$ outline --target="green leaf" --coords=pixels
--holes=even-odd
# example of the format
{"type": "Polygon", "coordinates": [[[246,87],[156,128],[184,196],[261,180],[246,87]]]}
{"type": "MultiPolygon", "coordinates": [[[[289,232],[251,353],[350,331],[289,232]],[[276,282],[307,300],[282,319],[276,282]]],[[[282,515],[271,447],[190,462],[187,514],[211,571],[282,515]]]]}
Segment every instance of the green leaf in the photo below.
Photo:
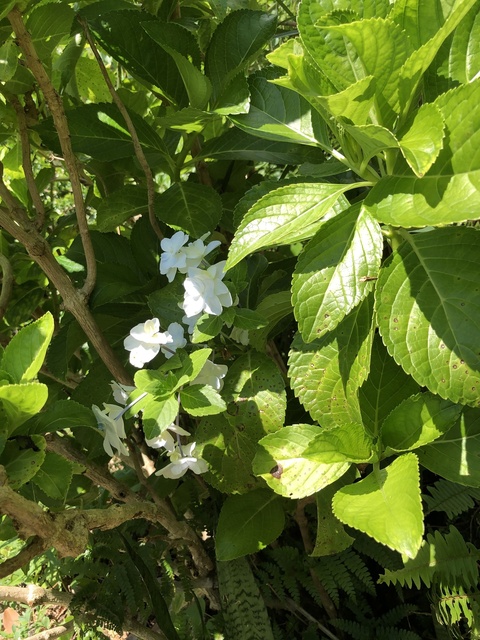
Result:
{"type": "Polygon", "coordinates": [[[71,7],[65,3],[56,3],[54,10],[53,7],[53,2],[36,7],[30,14],[26,22],[26,27],[31,35],[33,43],[36,53],[40,59],[48,64],[50,63],[50,58],[55,49],[64,37],[70,34],[72,24],[75,14],[71,7]]]}
{"type": "Polygon", "coordinates": [[[363,425],[359,424],[348,424],[328,429],[322,429],[320,433],[311,441],[303,453],[303,455],[306,459],[324,463],[340,462],[345,461],[359,463],[371,462],[373,455],[373,445],[372,440],[365,431],[363,425]]]}
{"type": "Polygon", "coordinates": [[[354,307],[372,291],[379,269],[383,251],[383,238],[378,224],[370,216],[359,213],[359,208],[354,206],[325,222],[300,255],[294,273],[292,283],[292,300],[294,307],[294,312],[303,340],[308,343],[334,329],[354,307]]]}
{"type": "Polygon", "coordinates": [[[247,494],[228,497],[224,503],[220,512],[215,538],[216,557],[218,561],[227,561],[254,553],[264,548],[278,537],[284,529],[285,515],[280,499],[276,495],[265,489],[258,489],[247,494]]]}
{"type": "Polygon", "coordinates": [[[226,404],[220,395],[210,385],[198,385],[196,384],[180,390],[180,399],[183,409],[192,416],[202,416],[218,414],[226,410],[226,404]]]}
{"type": "Polygon", "coordinates": [[[375,95],[375,79],[371,76],[367,76],[359,80],[340,92],[329,95],[317,97],[318,102],[331,114],[336,117],[342,117],[345,121],[349,121],[353,124],[359,126],[366,125],[370,117],[375,95]]]}
{"type": "Polygon", "coordinates": [[[212,352],[212,349],[208,348],[203,348],[195,351],[183,358],[181,365],[175,372],[177,378],[176,387],[172,390],[176,391],[182,386],[195,379],[198,375],[212,352]]]}
{"type": "Polygon", "coordinates": [[[168,189],[158,196],[156,204],[156,213],[157,217],[175,230],[181,229],[194,238],[198,238],[205,234],[214,230],[220,220],[222,213],[222,202],[218,193],[212,188],[208,186],[191,182],[176,182],[168,189]]]}
{"type": "Polygon", "coordinates": [[[476,81],[448,92],[435,101],[434,107],[439,109],[445,124],[445,136],[443,148],[426,176],[421,177],[405,175],[403,171],[395,175],[386,176],[379,181],[367,196],[365,206],[369,212],[381,222],[406,227],[434,226],[477,218],[480,205],[480,198],[478,186],[480,178],[480,159],[476,151],[480,142],[480,81],[476,81]]]}
{"type": "Polygon", "coordinates": [[[233,493],[246,493],[258,484],[251,471],[251,462],[255,454],[256,443],[265,435],[281,429],[284,422],[286,403],[283,379],[275,364],[264,355],[250,351],[232,364],[225,379],[223,396],[227,404],[227,412],[219,416],[213,416],[202,420],[195,434],[199,455],[206,460],[210,468],[208,473],[203,476],[209,483],[222,491],[233,493]]]}
{"type": "Polygon", "coordinates": [[[212,316],[204,313],[199,319],[196,324],[190,341],[194,344],[205,342],[217,336],[220,332],[223,326],[224,322],[221,316],[212,316]]]}
{"type": "Polygon", "coordinates": [[[5,82],[10,80],[14,75],[17,68],[18,60],[18,53],[17,46],[13,40],[14,39],[8,39],[0,48],[0,81],[5,82]]]}
{"type": "Polygon", "coordinates": [[[342,476],[350,466],[349,462],[342,461],[322,463],[306,457],[305,453],[321,432],[320,427],[302,424],[282,428],[280,431],[267,435],[259,441],[253,463],[253,471],[255,475],[262,477],[272,490],[281,495],[292,499],[305,497],[316,493],[342,476]]]}
{"type": "Polygon", "coordinates": [[[48,394],[48,387],[41,383],[33,382],[25,384],[9,384],[0,386],[0,403],[7,417],[9,434],[15,432],[17,428],[41,410],[47,400],[48,394]]]}
{"type": "Polygon", "coordinates": [[[148,370],[140,370],[135,373],[134,380],[136,388],[142,392],[146,392],[159,399],[164,399],[171,395],[174,391],[177,383],[177,378],[172,372],[164,373],[162,371],[148,370]]]}
{"type": "Polygon", "coordinates": [[[467,486],[480,487],[480,413],[479,409],[466,408],[457,424],[444,435],[434,442],[423,447],[417,451],[420,464],[435,473],[453,482],[467,486]]]}
{"type": "Polygon", "coordinates": [[[344,524],[363,531],[379,542],[410,558],[415,557],[422,543],[423,527],[423,517],[421,503],[418,462],[417,457],[411,452],[396,459],[386,468],[374,471],[370,475],[356,483],[340,489],[333,498],[333,512],[344,524]]]}
{"type": "Polygon", "coordinates": [[[244,330],[253,330],[262,328],[266,325],[266,321],[263,315],[257,312],[250,309],[242,308],[235,308],[235,316],[233,322],[234,326],[244,330]]]}
{"type": "Polygon", "coordinates": [[[41,467],[35,475],[32,480],[46,495],[53,499],[65,502],[73,475],[73,464],[61,456],[55,453],[47,451],[41,467]]]}
{"type": "MultiPolygon", "coordinates": [[[[142,24],[143,28],[154,41],[158,44],[172,57],[183,80],[189,99],[190,103],[194,108],[203,109],[206,105],[211,94],[212,88],[209,80],[186,56],[175,50],[174,46],[168,43],[166,36],[166,29],[169,30],[172,23],[152,22],[142,24]]],[[[200,51],[198,51],[198,57],[200,57],[200,51]]]]}
{"type": "Polygon", "coordinates": [[[462,406],[454,404],[447,400],[442,399],[427,392],[405,400],[392,411],[384,421],[381,433],[382,444],[387,448],[386,455],[392,452],[405,451],[414,449],[431,442],[441,436],[451,428],[458,419],[462,410],[462,406]]]}
{"type": "Polygon", "coordinates": [[[480,236],[474,228],[457,227],[412,234],[402,232],[403,241],[382,269],[377,286],[377,315],[380,332],[387,348],[398,364],[420,384],[435,393],[456,403],[479,405],[480,357],[478,346],[480,342],[480,320],[478,314],[480,303],[480,266],[476,258],[480,236]]]}
{"type": "Polygon", "coordinates": [[[413,120],[406,128],[407,129],[399,141],[400,148],[410,167],[419,178],[423,177],[429,170],[437,158],[443,146],[444,132],[444,123],[442,115],[440,111],[435,104],[423,104],[417,112],[413,120]]]}
{"type": "Polygon", "coordinates": [[[478,45],[480,38],[480,15],[478,11],[478,6],[473,5],[469,13],[458,26],[454,33],[448,63],[448,76],[462,84],[473,81],[480,68],[480,51],[478,45]]]}
{"type": "MultiPolygon", "coordinates": [[[[139,186],[127,185],[101,198],[97,210],[97,229],[102,232],[115,231],[116,228],[130,218],[148,213],[147,190],[139,186]]],[[[158,205],[158,195],[156,195],[155,202],[156,208],[158,205]]]]}
{"type": "Polygon", "coordinates": [[[313,418],[325,427],[362,422],[357,396],[358,389],[368,376],[373,335],[372,324],[372,301],[370,295],[359,305],[333,330],[321,338],[306,345],[299,334],[294,338],[289,356],[288,373],[293,391],[313,418]]]}
{"type": "MultiPolygon", "coordinates": [[[[78,153],[83,153],[102,162],[111,162],[124,158],[131,158],[135,155],[133,145],[123,117],[114,104],[103,103],[101,104],[87,104],[68,110],[67,116],[73,150],[78,153]]],[[[152,127],[139,115],[129,110],[129,114],[148,159],[156,166],[162,167],[168,172],[171,168],[171,160],[163,141],[152,127]]],[[[46,146],[56,152],[62,153],[52,118],[48,118],[35,128],[46,146]]]]}
{"type": "Polygon", "coordinates": [[[324,161],[324,153],[319,149],[303,145],[265,140],[245,133],[233,127],[222,135],[206,142],[197,158],[209,158],[229,160],[244,160],[258,162],[267,162],[275,164],[298,164],[305,162],[320,163],[324,161]]]}
{"type": "Polygon", "coordinates": [[[252,475],[251,464],[255,454],[255,444],[263,434],[256,424],[251,425],[240,423],[236,424],[233,420],[229,420],[225,414],[203,418],[200,422],[195,433],[196,444],[196,454],[207,462],[209,466],[209,471],[202,475],[206,482],[221,491],[228,493],[246,493],[259,486],[257,479],[252,475]]]}
{"type": "Polygon", "coordinates": [[[243,75],[243,73],[239,73],[226,87],[216,101],[214,112],[217,116],[225,116],[233,114],[244,114],[248,112],[250,101],[250,96],[249,87],[246,79],[243,75]]]}
{"type": "Polygon", "coordinates": [[[43,434],[51,432],[57,432],[64,429],[68,429],[85,426],[96,428],[97,424],[92,412],[90,409],[72,400],[59,400],[54,403],[49,405],[48,409],[30,418],[22,427],[22,434],[28,435],[35,434],[43,434]]]}
{"type": "Polygon", "coordinates": [[[23,328],[14,336],[5,349],[3,356],[1,367],[13,378],[14,382],[26,382],[34,379],[43,364],[48,346],[53,335],[54,325],[54,319],[49,311],[39,319],[23,328]]]}
{"type": "Polygon", "coordinates": [[[241,10],[229,13],[224,20],[215,30],[207,50],[205,60],[205,67],[206,75],[210,78],[214,92],[214,96],[218,97],[235,76],[241,72],[259,52],[275,33],[276,23],[276,18],[273,14],[269,14],[258,11],[241,10]]]}
{"type": "MultiPolygon", "coordinates": [[[[187,102],[187,94],[181,77],[175,64],[172,64],[172,58],[158,43],[147,34],[146,28],[149,21],[157,23],[153,16],[144,11],[128,10],[112,11],[92,20],[90,27],[99,40],[103,48],[123,66],[136,77],[150,85],[158,87],[167,98],[176,105],[185,106],[187,102]]],[[[188,47],[190,40],[188,32],[179,25],[171,22],[162,24],[170,39],[176,39],[180,53],[185,53],[182,44],[186,42],[188,47]]]]}
{"type": "Polygon", "coordinates": [[[233,267],[245,257],[255,251],[276,245],[289,244],[303,240],[314,235],[322,223],[322,219],[332,208],[341,195],[356,185],[316,184],[306,182],[283,186],[268,193],[257,201],[243,218],[232,242],[226,266],[227,270],[233,267]]]}
{"type": "Polygon", "coordinates": [[[318,146],[329,149],[331,147],[326,130],[326,126],[316,113],[312,111],[308,102],[297,93],[271,83],[269,79],[275,77],[273,73],[259,72],[249,78],[251,97],[249,113],[229,117],[238,127],[246,132],[266,139],[318,146]]]}
{"type": "Polygon", "coordinates": [[[5,468],[8,478],[8,483],[11,488],[15,490],[30,481],[36,474],[42,465],[46,454],[46,444],[45,440],[42,436],[34,435],[33,436],[11,439],[7,442],[0,458],[0,462],[5,468]]]}
{"type": "Polygon", "coordinates": [[[311,554],[312,557],[319,557],[337,554],[351,546],[355,539],[347,534],[342,524],[332,512],[332,499],[335,493],[342,487],[355,481],[356,471],[355,466],[351,466],[343,476],[334,482],[315,494],[317,509],[317,529],[315,546],[311,554]]]}
{"type": "Polygon", "coordinates": [[[160,433],[173,423],[177,416],[179,407],[177,398],[173,395],[165,399],[159,399],[152,396],[147,396],[146,402],[142,402],[141,406],[137,407],[137,411],[141,408],[143,412],[143,426],[146,439],[152,439],[160,435],[160,433]]]}
{"type": "Polygon", "coordinates": [[[388,353],[379,335],[375,334],[373,342],[370,370],[368,377],[360,388],[358,394],[363,424],[372,437],[378,435],[384,420],[403,400],[420,391],[420,387],[411,376],[407,375],[388,353]]]}
{"type": "Polygon", "coordinates": [[[249,336],[251,346],[262,352],[265,348],[267,340],[270,334],[274,333],[280,322],[286,318],[288,319],[292,312],[291,296],[290,291],[282,291],[277,293],[266,296],[259,304],[256,310],[258,314],[264,318],[266,323],[264,327],[260,329],[250,331],[249,336]]]}

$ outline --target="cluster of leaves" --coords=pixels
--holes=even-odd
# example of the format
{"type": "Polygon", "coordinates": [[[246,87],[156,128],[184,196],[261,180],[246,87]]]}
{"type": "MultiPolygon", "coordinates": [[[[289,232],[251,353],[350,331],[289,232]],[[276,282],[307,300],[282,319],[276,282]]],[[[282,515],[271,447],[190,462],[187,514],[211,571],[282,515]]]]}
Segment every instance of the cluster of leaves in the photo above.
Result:
{"type": "Polygon", "coordinates": [[[86,553],[76,560],[55,560],[52,576],[38,574],[34,563],[26,573],[42,586],[59,586],[75,594],[71,607],[84,633],[94,634],[98,624],[121,630],[133,621],[170,639],[224,636],[249,640],[345,633],[354,638],[405,638],[480,635],[478,573],[480,538],[471,512],[480,496],[479,440],[480,436],[480,268],[477,260],[480,158],[479,0],[313,0],[257,6],[244,2],[100,1],[0,1],[0,137],[2,141],[0,191],[1,340],[5,345],[0,364],[0,460],[7,481],[0,489],[1,539],[35,535],[48,541],[34,506],[50,510],[52,521],[94,507],[113,516],[111,501],[142,501],[159,509],[147,525],[124,524],[113,534],[92,532],[86,553]],[[161,354],[134,376],[122,343],[132,326],[154,316],[163,328],[182,319],[182,285],[159,275],[160,238],[180,229],[195,239],[213,233],[238,305],[199,319],[187,348],[168,360],[161,354]],[[144,478],[140,463],[149,457],[150,471],[159,456],[144,445],[174,420],[180,414],[209,470],[201,479],[144,478]],[[91,407],[110,400],[112,372],[124,383],[131,379],[142,401],[125,414],[131,459],[109,464],[91,407]],[[209,357],[229,366],[224,387],[219,393],[189,386],[209,357]],[[197,552],[203,530],[205,556],[215,560],[220,599],[194,580],[207,574],[197,552]],[[12,506],[12,491],[33,509],[24,523],[12,506]],[[91,288],[79,303],[74,295],[91,280],[93,264],[97,266],[91,288]],[[430,597],[436,616],[420,622],[416,610],[429,611],[430,597]],[[385,608],[378,607],[378,592],[387,594],[385,608]],[[197,549],[189,558],[178,546],[197,549]]]}

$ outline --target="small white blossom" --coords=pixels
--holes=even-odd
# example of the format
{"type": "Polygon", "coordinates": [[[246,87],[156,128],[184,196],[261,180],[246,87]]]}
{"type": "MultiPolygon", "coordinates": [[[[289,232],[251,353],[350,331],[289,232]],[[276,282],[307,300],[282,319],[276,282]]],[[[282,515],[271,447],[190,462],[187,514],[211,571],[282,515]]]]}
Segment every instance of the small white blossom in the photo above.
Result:
{"type": "Polygon", "coordinates": [[[222,243],[219,241],[212,241],[206,246],[203,241],[209,234],[205,234],[201,238],[190,243],[182,250],[186,257],[186,268],[179,268],[180,273],[187,273],[189,268],[198,268],[206,256],[222,243]]]}
{"type": "Polygon", "coordinates": [[[188,242],[189,236],[182,231],[178,231],[170,238],[162,238],[161,245],[162,253],[160,259],[160,273],[167,276],[168,281],[172,282],[176,275],[177,269],[185,269],[187,258],[182,248],[188,242]]]}
{"type": "Polygon", "coordinates": [[[230,307],[233,303],[232,297],[227,287],[223,282],[225,261],[221,261],[205,270],[194,268],[188,269],[188,276],[184,282],[184,286],[185,292],[184,297],[183,308],[187,317],[190,318],[203,312],[213,315],[220,315],[224,307],[230,307]]]}
{"type": "MultiPolygon", "coordinates": [[[[186,325],[187,325],[189,335],[193,334],[196,324],[199,319],[203,314],[202,312],[191,317],[190,318],[185,315],[182,318],[182,323],[186,325]]],[[[179,303],[179,306],[183,308],[183,303],[179,303]]]]}
{"type": "Polygon", "coordinates": [[[184,337],[184,330],[182,326],[178,323],[174,322],[169,325],[167,331],[162,335],[166,335],[166,340],[165,344],[160,347],[166,358],[168,359],[172,357],[178,348],[182,348],[188,343],[184,337]]]}
{"type": "Polygon", "coordinates": [[[160,435],[154,438],[150,439],[145,439],[146,444],[150,447],[156,449],[165,448],[169,452],[173,452],[175,449],[176,443],[170,431],[180,435],[188,436],[190,433],[173,423],[166,428],[166,429],[162,431],[160,435]]]}
{"type": "Polygon", "coordinates": [[[150,361],[158,354],[161,348],[167,358],[171,357],[177,349],[186,345],[183,327],[178,323],[171,323],[166,332],[160,332],[160,323],[157,317],[137,325],[130,331],[130,335],[125,338],[124,342],[124,346],[126,350],[130,351],[130,361],[132,365],[138,368],[142,368],[144,364],[150,361]]]}
{"type": "Polygon", "coordinates": [[[126,437],[125,429],[122,414],[123,408],[113,404],[108,404],[104,403],[104,411],[100,410],[97,405],[92,405],[92,410],[97,420],[98,426],[104,433],[104,440],[103,445],[106,453],[112,457],[115,455],[113,449],[117,450],[118,454],[129,455],[127,447],[120,439],[126,437]]]}
{"type": "Polygon", "coordinates": [[[228,371],[228,367],[225,365],[218,365],[209,360],[207,360],[199,374],[190,384],[196,384],[209,385],[219,392],[223,387],[223,379],[226,375],[228,371]]]}
{"type": "Polygon", "coordinates": [[[173,479],[177,479],[184,475],[189,468],[196,474],[204,473],[208,470],[208,466],[204,460],[193,455],[196,444],[195,442],[188,445],[182,446],[182,453],[178,447],[175,447],[174,451],[169,454],[170,463],[162,469],[157,471],[155,475],[173,479]]]}
{"type": "Polygon", "coordinates": [[[125,405],[128,399],[129,394],[136,388],[133,386],[129,386],[120,384],[114,381],[113,380],[110,384],[113,394],[115,401],[120,404],[125,405]]]}

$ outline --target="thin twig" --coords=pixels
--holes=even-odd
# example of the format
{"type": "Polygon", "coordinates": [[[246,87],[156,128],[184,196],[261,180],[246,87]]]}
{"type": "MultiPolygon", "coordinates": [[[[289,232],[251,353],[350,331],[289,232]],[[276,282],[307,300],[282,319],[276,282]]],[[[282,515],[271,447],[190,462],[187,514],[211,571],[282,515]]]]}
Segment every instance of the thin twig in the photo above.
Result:
{"type": "Polygon", "coordinates": [[[52,116],[58,136],[64,160],[70,179],[78,226],[86,261],[86,279],[80,291],[82,296],[88,299],[95,285],[96,277],[96,260],[88,227],[86,210],[83,197],[80,173],[78,169],[77,160],[72,148],[69,129],[61,98],[55,89],[36,51],[31,36],[27,30],[20,10],[16,7],[7,15],[24,56],[26,64],[34,76],[44,95],[52,116]]]}
{"type": "Polygon", "coordinates": [[[0,267],[2,270],[2,284],[0,296],[0,319],[2,319],[6,311],[11,294],[14,280],[13,270],[8,259],[4,254],[0,253],[0,267]]]}
{"type": "Polygon", "coordinates": [[[9,95],[8,100],[12,105],[16,113],[19,129],[21,145],[22,158],[22,162],[26,183],[36,211],[36,223],[37,229],[41,230],[45,222],[45,208],[36,184],[33,172],[30,153],[30,143],[27,122],[25,112],[17,96],[9,95]]]}
{"type": "Polygon", "coordinates": [[[87,24],[85,20],[80,20],[87,40],[96,59],[104,79],[112,98],[124,119],[132,139],[135,155],[144,173],[146,179],[147,191],[148,213],[151,226],[158,238],[162,240],[164,236],[158,224],[155,214],[154,204],[155,192],[155,185],[151,169],[147,161],[136,130],[131,118],[125,106],[121,100],[111,81],[106,68],[92,37],[87,24]]]}

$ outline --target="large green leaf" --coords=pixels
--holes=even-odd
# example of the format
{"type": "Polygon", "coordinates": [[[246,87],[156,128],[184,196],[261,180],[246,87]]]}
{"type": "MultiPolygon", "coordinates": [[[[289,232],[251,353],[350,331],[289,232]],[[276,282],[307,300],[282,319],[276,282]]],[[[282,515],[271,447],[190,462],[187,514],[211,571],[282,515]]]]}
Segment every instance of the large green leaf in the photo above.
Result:
{"type": "Polygon", "coordinates": [[[259,11],[242,10],[231,12],[215,30],[206,53],[205,62],[205,70],[212,83],[215,98],[221,95],[224,88],[243,70],[275,33],[276,23],[276,17],[259,11]]]}
{"type": "MultiPolygon", "coordinates": [[[[171,23],[152,22],[143,23],[142,26],[152,39],[162,47],[172,58],[175,63],[182,78],[192,107],[200,109],[204,108],[208,101],[211,93],[212,88],[209,80],[206,76],[202,74],[198,67],[185,56],[174,48],[178,43],[172,43],[171,23]]],[[[183,36],[191,35],[187,30],[183,36]]],[[[200,58],[200,50],[196,57],[200,58]]]]}
{"type": "MultiPolygon", "coordinates": [[[[120,10],[103,14],[100,18],[91,20],[91,28],[105,50],[134,75],[148,84],[159,88],[169,100],[180,106],[185,106],[188,100],[186,91],[180,74],[170,55],[156,42],[147,33],[144,27],[148,21],[156,22],[154,17],[146,12],[133,10],[120,10]]],[[[169,32],[167,37],[176,39],[178,47],[183,49],[182,42],[187,40],[187,48],[190,40],[188,32],[177,24],[171,22],[162,26],[169,32]]]]}
{"type": "Polygon", "coordinates": [[[47,451],[41,467],[35,475],[32,480],[46,495],[55,500],[65,501],[73,475],[73,466],[72,462],[53,452],[47,451]]]}
{"type": "Polygon", "coordinates": [[[318,148],[297,144],[267,140],[250,135],[233,127],[222,135],[206,142],[197,158],[208,158],[232,160],[243,160],[259,162],[267,162],[275,164],[299,164],[303,162],[322,163],[325,158],[323,152],[318,148]]]}
{"type": "Polygon", "coordinates": [[[21,425],[41,410],[47,400],[48,394],[48,387],[42,383],[34,382],[23,384],[7,384],[0,387],[0,403],[7,417],[7,428],[10,435],[21,425]]]}
{"type": "Polygon", "coordinates": [[[225,384],[222,394],[227,404],[227,412],[220,416],[203,419],[195,433],[200,455],[209,463],[210,471],[204,476],[207,481],[223,491],[238,493],[243,493],[254,487],[256,482],[251,470],[251,462],[254,456],[256,444],[264,435],[280,430],[284,423],[286,404],[283,378],[273,361],[261,354],[251,351],[236,360],[230,368],[225,380],[225,384]]]}
{"type": "Polygon", "coordinates": [[[214,230],[222,216],[222,202],[220,197],[214,189],[208,186],[192,182],[177,182],[156,198],[156,214],[158,218],[173,228],[183,230],[194,238],[198,238],[205,234],[214,230]]]}
{"type": "Polygon", "coordinates": [[[370,475],[356,483],[344,487],[337,492],[333,499],[333,512],[345,524],[365,532],[379,542],[411,558],[415,557],[422,543],[423,525],[418,463],[417,457],[411,452],[398,458],[387,467],[380,470],[374,470],[370,475]]]}
{"type": "Polygon", "coordinates": [[[31,12],[26,22],[26,27],[31,35],[33,43],[36,53],[41,60],[48,65],[51,63],[50,57],[55,49],[64,37],[70,34],[73,20],[75,15],[71,7],[64,3],[57,3],[53,9],[53,3],[42,4],[31,12]]]}
{"type": "Polygon", "coordinates": [[[21,430],[22,434],[30,435],[33,434],[43,434],[78,427],[87,426],[96,428],[97,424],[91,409],[71,400],[60,400],[49,405],[48,409],[34,416],[23,425],[21,430]]]}
{"type": "MultiPolygon", "coordinates": [[[[127,185],[103,197],[98,205],[97,212],[97,229],[102,232],[115,231],[116,228],[130,218],[147,213],[148,211],[148,201],[147,190],[141,186],[127,185]]],[[[156,193],[156,201],[159,196],[156,193]]]]}
{"type": "Polygon", "coordinates": [[[151,439],[156,438],[164,430],[174,422],[177,416],[179,407],[177,398],[173,395],[165,399],[158,399],[148,395],[146,401],[138,404],[137,411],[141,409],[143,413],[143,426],[146,438],[151,439]]]}
{"type": "Polygon", "coordinates": [[[313,418],[323,426],[333,426],[352,423],[361,423],[361,416],[357,396],[358,389],[368,376],[373,333],[372,326],[372,300],[370,295],[359,305],[333,330],[321,338],[306,345],[298,333],[293,342],[288,363],[291,386],[295,394],[313,418]]]}
{"type": "Polygon", "coordinates": [[[243,495],[236,495],[228,497],[224,503],[219,515],[215,539],[216,556],[218,561],[226,561],[257,552],[275,540],[282,532],[285,520],[284,510],[280,498],[266,489],[259,489],[243,495]]]}
{"type": "Polygon", "coordinates": [[[406,399],[391,412],[384,421],[381,433],[382,444],[387,448],[386,455],[392,452],[412,450],[429,443],[441,436],[451,428],[458,419],[462,410],[462,406],[454,404],[427,392],[406,399]]]}
{"type": "MultiPolygon", "coordinates": [[[[124,158],[133,158],[134,150],[130,135],[126,127],[124,119],[114,104],[103,103],[101,104],[85,104],[68,111],[67,116],[72,146],[75,152],[82,153],[102,162],[110,162],[124,158]]],[[[133,111],[128,111],[134,125],[141,144],[149,160],[169,170],[171,161],[168,152],[162,140],[155,131],[146,121],[133,111]]],[[[62,153],[52,118],[46,118],[36,129],[45,145],[54,151],[62,153]]]]}
{"type": "Polygon", "coordinates": [[[31,480],[39,470],[44,461],[46,453],[46,444],[45,440],[42,436],[35,435],[25,438],[19,438],[11,439],[7,442],[0,458],[0,462],[5,468],[8,478],[9,486],[13,489],[17,489],[31,480]]]}
{"type": "Polygon", "coordinates": [[[375,334],[373,342],[370,370],[368,377],[360,388],[358,394],[363,424],[372,437],[378,435],[383,421],[397,405],[407,398],[420,391],[420,387],[411,376],[407,375],[388,353],[379,335],[375,334]]]}
{"type": "Polygon", "coordinates": [[[323,463],[304,455],[309,447],[322,432],[321,428],[316,426],[303,424],[286,427],[261,439],[256,449],[256,453],[253,463],[253,472],[264,479],[273,491],[281,495],[292,499],[301,498],[316,493],[342,476],[349,469],[350,463],[340,456],[335,456],[335,452],[331,448],[330,453],[330,458],[336,458],[336,461],[323,463]]]}
{"type": "Polygon", "coordinates": [[[310,442],[303,455],[307,459],[316,461],[321,463],[345,461],[360,463],[364,463],[372,461],[373,455],[373,444],[372,440],[365,431],[363,425],[359,424],[348,424],[328,429],[322,429],[320,433],[310,442]]]}
{"type": "Polygon", "coordinates": [[[443,146],[444,132],[444,122],[442,114],[435,104],[423,104],[416,113],[412,122],[408,123],[405,131],[399,140],[399,145],[402,152],[409,165],[417,177],[421,178],[427,173],[437,158],[443,146]]]}
{"type": "Polygon", "coordinates": [[[458,423],[443,436],[434,442],[423,447],[417,451],[420,464],[435,473],[447,479],[462,485],[480,487],[480,409],[466,408],[458,423]]]}
{"type": "Polygon", "coordinates": [[[37,320],[23,328],[14,336],[5,349],[1,363],[1,368],[11,376],[14,382],[26,382],[34,379],[43,364],[46,354],[47,349],[53,336],[54,324],[53,317],[49,311],[37,320]]]}
{"type": "Polygon", "coordinates": [[[473,6],[469,13],[456,29],[453,36],[448,63],[448,73],[451,78],[461,83],[467,83],[472,81],[477,75],[480,68],[480,50],[478,46],[480,39],[480,15],[477,4],[473,6]]]}
{"type": "Polygon", "coordinates": [[[322,219],[332,208],[341,194],[352,188],[356,185],[320,184],[314,184],[306,182],[284,186],[269,192],[255,203],[244,217],[236,233],[231,245],[226,269],[233,267],[245,257],[254,251],[275,245],[288,244],[302,240],[314,235],[322,223],[322,219]]]}
{"type": "Polygon", "coordinates": [[[230,119],[240,128],[248,133],[267,139],[281,141],[292,142],[309,145],[320,146],[327,149],[332,148],[327,133],[325,124],[311,108],[307,101],[297,93],[276,85],[269,82],[276,74],[262,72],[254,75],[249,78],[251,97],[250,108],[248,114],[231,115],[230,119]]]}
{"type": "Polygon", "coordinates": [[[435,393],[456,403],[479,405],[480,373],[480,320],[478,312],[480,305],[480,265],[476,259],[480,234],[474,228],[458,227],[411,234],[403,232],[403,241],[381,270],[377,288],[377,315],[380,332],[387,348],[398,364],[420,384],[435,393]]]}
{"type": "Polygon", "coordinates": [[[443,148],[426,176],[420,178],[414,175],[406,175],[403,169],[395,175],[384,176],[368,195],[365,201],[365,207],[381,222],[405,227],[438,225],[477,218],[480,205],[480,157],[476,151],[480,143],[480,80],[457,88],[438,98],[433,105],[440,110],[445,124],[445,136],[443,148]]]}
{"type": "Polygon", "coordinates": [[[351,207],[323,224],[321,228],[301,253],[294,272],[292,284],[292,299],[295,315],[303,340],[307,343],[334,329],[353,308],[372,291],[379,269],[383,251],[383,238],[379,226],[369,215],[359,214],[359,207],[351,207]]]}
{"type": "Polygon", "coordinates": [[[221,396],[209,385],[196,385],[196,384],[180,390],[180,399],[183,409],[192,416],[202,416],[218,414],[226,410],[226,406],[221,396]]]}
{"type": "Polygon", "coordinates": [[[388,19],[372,18],[349,23],[336,25],[328,25],[329,20],[325,20],[326,24],[318,23],[329,33],[334,33],[338,37],[348,39],[353,46],[358,60],[362,64],[356,66],[357,75],[355,82],[364,77],[373,76],[375,80],[376,112],[378,124],[390,127],[394,124],[397,115],[395,110],[397,98],[397,88],[400,69],[407,59],[411,51],[409,42],[404,33],[395,23],[388,19]]]}

